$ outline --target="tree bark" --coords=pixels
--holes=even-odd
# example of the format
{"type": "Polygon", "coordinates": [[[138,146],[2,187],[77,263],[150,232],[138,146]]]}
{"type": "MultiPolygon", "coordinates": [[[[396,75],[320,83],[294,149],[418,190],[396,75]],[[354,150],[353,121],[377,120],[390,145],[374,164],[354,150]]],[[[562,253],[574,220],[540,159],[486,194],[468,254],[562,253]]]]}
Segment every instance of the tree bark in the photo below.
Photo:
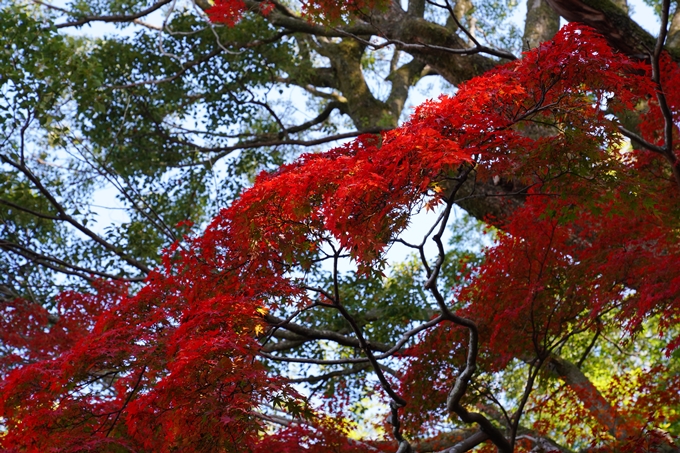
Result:
{"type": "MultiPolygon", "coordinates": [[[[610,45],[625,54],[641,58],[647,58],[654,48],[656,39],[629,17],[624,1],[596,0],[545,0],[563,17],[570,22],[580,22],[595,29],[606,38],[610,45]]],[[[680,61],[680,55],[674,48],[667,48],[676,61],[680,61]]]]}
{"type": "Polygon", "coordinates": [[[535,48],[542,43],[552,38],[559,29],[559,16],[555,10],[548,4],[546,0],[527,0],[527,11],[526,20],[523,38],[523,49],[527,50],[535,48]]]}
{"type": "Polygon", "coordinates": [[[630,438],[635,433],[631,431],[634,427],[630,422],[622,417],[617,411],[604,397],[583,372],[574,364],[558,356],[552,356],[547,363],[547,368],[551,370],[564,382],[573,390],[593,417],[599,423],[606,428],[610,435],[619,440],[630,438]]]}

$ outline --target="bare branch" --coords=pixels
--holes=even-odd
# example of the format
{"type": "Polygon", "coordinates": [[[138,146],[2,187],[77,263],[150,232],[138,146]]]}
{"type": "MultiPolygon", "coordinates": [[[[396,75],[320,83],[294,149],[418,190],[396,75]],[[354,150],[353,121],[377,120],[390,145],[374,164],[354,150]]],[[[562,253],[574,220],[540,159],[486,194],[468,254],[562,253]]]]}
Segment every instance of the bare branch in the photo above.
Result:
{"type": "Polygon", "coordinates": [[[346,376],[352,375],[367,369],[370,368],[370,364],[366,363],[366,364],[357,365],[351,368],[330,372],[322,375],[299,378],[289,380],[288,382],[293,383],[308,383],[312,384],[331,379],[335,377],[346,376]]]}
{"type": "MultiPolygon", "coordinates": [[[[345,346],[358,348],[362,347],[362,343],[357,339],[348,337],[331,330],[322,330],[309,328],[292,322],[284,323],[286,321],[271,314],[267,314],[263,317],[268,323],[273,324],[310,340],[327,340],[332,341],[340,345],[345,346]]],[[[391,350],[389,346],[381,343],[371,342],[366,342],[365,346],[371,350],[375,350],[383,352],[391,350]]]]}
{"type": "Polygon", "coordinates": [[[291,133],[301,132],[309,129],[314,126],[324,122],[325,120],[329,118],[332,112],[336,109],[342,109],[343,105],[341,102],[334,101],[336,102],[330,102],[318,116],[311,120],[296,126],[290,127],[279,133],[279,138],[286,136],[291,133]]]}
{"type": "Polygon", "coordinates": [[[438,453],[463,453],[468,451],[472,449],[486,441],[489,440],[489,435],[482,431],[478,431],[457,444],[438,453]]]}
{"type": "Polygon", "coordinates": [[[81,26],[93,22],[101,22],[118,23],[131,22],[135,20],[148,15],[159,9],[163,6],[171,2],[173,0],[161,0],[148,8],[137,13],[129,15],[112,15],[90,16],[86,16],[78,20],[55,25],[57,29],[81,26]]]}
{"type": "Polygon", "coordinates": [[[409,43],[393,38],[386,39],[382,44],[376,44],[364,39],[357,35],[352,34],[341,29],[338,29],[338,34],[353,38],[365,45],[370,46],[372,49],[377,50],[391,45],[395,45],[402,50],[411,51],[427,49],[428,50],[435,50],[454,55],[464,56],[469,55],[486,54],[513,61],[518,58],[509,52],[490,48],[480,44],[470,48],[451,48],[432,44],[418,43],[409,43]]]}
{"type": "MultiPolygon", "coordinates": [[[[460,403],[476,370],[476,363],[479,337],[477,325],[473,321],[454,314],[448,307],[437,286],[437,281],[441,268],[444,263],[446,256],[441,238],[446,227],[456,195],[475,167],[469,165],[458,179],[456,184],[451,190],[446,199],[446,207],[442,216],[439,231],[432,237],[437,246],[438,252],[437,261],[428,273],[428,279],[424,286],[434,297],[444,318],[468,330],[469,334],[466,363],[465,367],[459,374],[447,398],[447,410],[451,413],[455,413],[464,423],[476,423],[502,453],[511,453],[513,449],[511,444],[497,427],[496,427],[482,414],[469,411],[460,403]]],[[[422,254],[423,262],[427,263],[422,254]]]]}
{"type": "Polygon", "coordinates": [[[297,357],[292,357],[276,356],[262,351],[258,354],[263,357],[271,360],[292,363],[302,363],[322,365],[340,365],[356,363],[369,363],[368,359],[364,357],[357,358],[335,359],[328,360],[324,359],[301,358],[297,357]]]}
{"type": "Polygon", "coordinates": [[[257,141],[241,143],[232,146],[216,147],[206,147],[193,143],[182,141],[180,142],[191,146],[202,152],[219,152],[211,161],[218,160],[226,156],[232,152],[238,150],[250,149],[264,147],[270,147],[290,145],[305,146],[313,146],[349,138],[353,138],[366,133],[379,133],[389,129],[377,128],[373,128],[361,131],[356,131],[327,136],[322,138],[309,140],[295,139],[279,140],[257,141]]]}
{"type": "Polygon", "coordinates": [[[74,265],[55,257],[48,256],[30,249],[28,247],[5,240],[0,239],[0,249],[19,255],[29,261],[65,275],[71,275],[76,276],[90,282],[94,281],[95,276],[114,280],[125,281],[143,281],[145,277],[128,278],[103,272],[93,269],[74,265]]]}
{"type": "Polygon", "coordinates": [[[42,183],[31,171],[28,167],[15,162],[4,155],[0,154],[0,160],[15,168],[25,175],[26,177],[57,211],[57,218],[68,223],[103,247],[118,256],[132,266],[147,274],[150,272],[150,267],[124,252],[119,248],[108,242],[88,228],[69,215],[61,204],[42,183]]]}
{"type": "Polygon", "coordinates": [[[665,151],[664,147],[657,146],[647,141],[642,137],[634,132],[627,129],[623,126],[619,125],[618,129],[621,134],[630,139],[639,145],[653,152],[658,153],[664,155],[665,151]]]}
{"type": "Polygon", "coordinates": [[[472,53],[464,53],[464,55],[470,55],[476,53],[484,53],[512,61],[518,59],[515,55],[509,52],[497,49],[495,49],[482,45],[476,38],[467,28],[463,26],[458,17],[458,16],[451,5],[448,0],[444,0],[446,4],[441,5],[432,0],[425,0],[431,5],[446,9],[449,12],[451,20],[453,20],[459,29],[463,31],[468,38],[475,46],[471,49],[476,51],[472,53]]]}

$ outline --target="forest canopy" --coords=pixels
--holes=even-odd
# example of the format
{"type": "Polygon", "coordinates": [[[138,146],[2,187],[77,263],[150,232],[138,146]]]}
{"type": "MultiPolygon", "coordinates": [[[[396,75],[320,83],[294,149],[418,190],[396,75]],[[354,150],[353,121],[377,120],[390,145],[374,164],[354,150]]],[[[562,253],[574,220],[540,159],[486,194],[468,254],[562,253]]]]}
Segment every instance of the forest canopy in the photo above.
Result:
{"type": "Polygon", "coordinates": [[[655,4],[661,31],[654,37],[634,22],[624,1],[529,1],[523,31],[509,20],[514,4],[426,0],[286,3],[272,0],[173,1],[139,4],[111,1],[58,4],[0,2],[2,148],[0,152],[0,448],[11,452],[332,451],[462,452],[467,451],[677,451],[680,432],[680,371],[678,367],[680,288],[678,121],[680,113],[679,16],[668,0],[655,4]],[[437,79],[448,92],[405,111],[419,80],[437,79]],[[115,195],[123,220],[102,226],[101,191],[115,195]],[[113,23],[117,32],[89,37],[81,30],[113,23]],[[399,246],[411,252],[401,263],[390,263],[385,254],[399,246]],[[406,236],[409,228],[420,234],[416,242],[406,236]]]}

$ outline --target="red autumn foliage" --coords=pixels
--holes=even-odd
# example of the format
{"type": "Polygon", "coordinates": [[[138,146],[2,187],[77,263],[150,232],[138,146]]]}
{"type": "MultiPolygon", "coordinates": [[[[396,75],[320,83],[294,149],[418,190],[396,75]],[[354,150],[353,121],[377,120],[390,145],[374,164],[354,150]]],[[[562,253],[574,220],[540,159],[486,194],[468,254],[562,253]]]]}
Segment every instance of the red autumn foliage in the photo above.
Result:
{"type": "MultiPolygon", "coordinates": [[[[480,180],[508,174],[522,190],[522,205],[501,225],[496,243],[485,251],[485,262],[469,271],[470,283],[457,288],[440,316],[412,336],[409,346],[391,352],[404,371],[382,383],[401,418],[402,430],[414,439],[428,434],[431,424],[458,415],[467,423],[465,411],[479,410],[476,392],[469,393],[465,410],[446,402],[470,351],[468,320],[478,332],[477,368],[486,374],[500,372],[528,362],[536,380],[560,346],[576,333],[594,331],[604,322],[636,336],[646,321],[656,319],[664,332],[671,330],[680,316],[679,188],[667,163],[652,151],[623,147],[616,115],[639,107],[641,137],[657,146],[664,146],[662,115],[648,65],[613,52],[603,40],[586,27],[569,24],[551,42],[459,87],[458,94],[422,104],[406,124],[379,137],[368,135],[324,154],[308,154],[270,174],[261,174],[252,188],[216,217],[201,236],[188,238],[165,251],[163,267],[153,272],[139,292],[101,281],[90,294],[64,293],[53,312],[21,299],[2,308],[0,341],[7,352],[0,359],[0,447],[9,452],[151,451],[394,451],[404,441],[400,430],[380,442],[351,440],[343,406],[332,413],[315,412],[302,396],[262,358],[262,337],[271,327],[266,314],[318,305],[343,310],[332,291],[315,298],[309,272],[326,243],[354,259],[360,273],[369,274],[421,206],[451,205],[462,180],[474,171],[480,180]],[[294,417],[284,428],[270,428],[272,404],[294,417]],[[549,133],[533,134],[527,129],[540,123],[549,133]]],[[[603,395],[592,387],[568,384],[562,395],[588,427],[593,446],[606,451],[634,451],[669,441],[657,427],[678,421],[678,411],[648,410],[664,398],[677,407],[679,381],[659,365],[639,377],[633,391],[623,383],[603,395]],[[632,403],[621,395],[636,391],[632,403]]],[[[680,107],[679,68],[664,56],[662,87],[676,123],[680,107]]],[[[537,415],[551,404],[537,397],[526,416],[536,433],[550,434],[562,425],[537,415]]],[[[210,12],[212,19],[233,24],[245,8],[243,2],[219,2],[210,12]]],[[[667,335],[662,347],[670,355],[680,344],[680,337],[667,335]]],[[[505,441],[519,449],[533,447],[513,438],[505,441]]],[[[479,423],[499,449],[505,445],[479,423]]],[[[582,436],[578,430],[565,432],[565,438],[582,436]]],[[[360,9],[371,5],[357,2],[350,7],[360,9]]],[[[566,383],[569,371],[558,372],[566,383]]]]}
{"type": "MultiPolygon", "coordinates": [[[[385,0],[315,0],[315,1],[302,1],[303,11],[308,18],[313,19],[318,22],[334,23],[338,21],[342,18],[350,14],[362,14],[362,12],[368,12],[373,9],[385,7],[385,0]]],[[[216,0],[213,6],[206,11],[209,16],[211,21],[232,27],[239,22],[248,8],[243,0],[216,0]]],[[[265,16],[269,15],[277,7],[274,3],[264,0],[259,5],[259,12],[265,16]]]]}
{"type": "Polygon", "coordinates": [[[241,0],[225,0],[217,2],[210,8],[206,11],[211,21],[225,24],[232,27],[240,20],[243,14],[247,10],[245,3],[241,0]]]}

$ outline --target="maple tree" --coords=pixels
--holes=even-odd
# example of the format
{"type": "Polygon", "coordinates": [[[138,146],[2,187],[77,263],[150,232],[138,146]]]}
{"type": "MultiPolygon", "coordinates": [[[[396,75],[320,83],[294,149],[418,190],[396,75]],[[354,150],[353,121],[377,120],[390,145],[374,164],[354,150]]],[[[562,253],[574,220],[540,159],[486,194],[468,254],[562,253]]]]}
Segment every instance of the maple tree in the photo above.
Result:
{"type": "MultiPolygon", "coordinates": [[[[676,151],[680,68],[663,48],[666,25],[647,59],[632,58],[614,49],[589,26],[573,23],[518,60],[496,67],[460,85],[456,94],[421,104],[407,123],[378,135],[367,134],[325,153],[305,154],[294,162],[258,176],[253,186],[217,215],[201,234],[187,234],[164,250],[161,266],[149,272],[140,290],[115,280],[95,279],[92,290],[59,293],[53,311],[21,297],[2,305],[1,339],[0,446],[9,451],[420,451],[486,449],[504,451],[587,449],[602,451],[671,451],[680,426],[680,375],[673,360],[679,345],[680,287],[678,234],[680,170],[676,151]],[[485,217],[493,229],[493,243],[478,254],[450,255],[441,240],[455,206],[477,196],[468,186],[473,178],[512,186],[499,201],[509,216],[485,217]],[[420,313],[409,316],[386,302],[369,311],[369,299],[391,297],[383,271],[385,250],[397,242],[413,248],[419,261],[410,280],[421,301],[392,300],[420,313]],[[384,403],[376,435],[360,438],[354,430],[357,401],[367,395],[384,403]],[[438,217],[421,244],[410,244],[400,237],[415,212],[424,209],[438,210],[438,217]],[[306,397],[295,384],[359,372],[372,376],[364,382],[337,381],[321,395],[306,397]],[[594,356],[622,361],[620,366],[601,372],[599,386],[586,376],[588,359],[594,356]],[[339,266],[344,259],[357,268],[347,276],[339,266]],[[433,256],[424,244],[431,238],[437,246],[433,256]],[[648,355],[642,366],[629,352],[648,355]],[[610,344],[617,334],[624,346],[610,344]]],[[[235,24],[246,3],[228,1],[215,7],[213,18],[235,24]]],[[[332,2],[317,4],[331,20],[353,12],[332,2]]],[[[356,3],[358,11],[379,5],[356,3]]]]}

